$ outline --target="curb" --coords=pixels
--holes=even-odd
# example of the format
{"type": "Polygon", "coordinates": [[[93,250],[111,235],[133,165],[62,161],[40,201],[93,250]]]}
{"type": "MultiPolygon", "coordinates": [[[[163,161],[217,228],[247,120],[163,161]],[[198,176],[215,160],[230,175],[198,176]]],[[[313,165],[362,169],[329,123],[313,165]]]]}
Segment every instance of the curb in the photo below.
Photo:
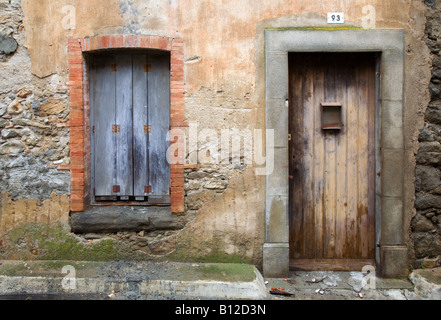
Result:
{"type": "Polygon", "coordinates": [[[205,280],[186,281],[164,280],[117,279],[107,278],[80,278],[72,279],[60,277],[39,277],[17,276],[0,276],[0,295],[31,294],[106,294],[111,298],[120,293],[128,293],[143,296],[147,299],[157,297],[171,297],[181,299],[245,299],[258,300],[266,298],[266,290],[263,278],[259,271],[254,266],[254,271],[256,276],[254,280],[249,282],[229,282],[205,280]]]}

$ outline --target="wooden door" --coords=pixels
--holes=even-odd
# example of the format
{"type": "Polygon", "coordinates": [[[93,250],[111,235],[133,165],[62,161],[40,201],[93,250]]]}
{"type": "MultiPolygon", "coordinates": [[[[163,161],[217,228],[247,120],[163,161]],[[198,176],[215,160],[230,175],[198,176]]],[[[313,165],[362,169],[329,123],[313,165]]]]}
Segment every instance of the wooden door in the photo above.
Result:
{"type": "Polygon", "coordinates": [[[170,83],[169,56],[164,55],[122,53],[118,54],[98,54],[91,57],[90,88],[92,135],[92,181],[95,201],[139,201],[157,204],[170,202],[170,169],[166,155],[169,144],[166,138],[170,123],[170,83]]]}
{"type": "Polygon", "coordinates": [[[290,161],[290,264],[292,268],[304,269],[361,270],[363,265],[373,263],[375,255],[375,166],[375,55],[367,53],[290,53],[289,58],[290,90],[289,131],[291,136],[289,157],[290,161]]]}

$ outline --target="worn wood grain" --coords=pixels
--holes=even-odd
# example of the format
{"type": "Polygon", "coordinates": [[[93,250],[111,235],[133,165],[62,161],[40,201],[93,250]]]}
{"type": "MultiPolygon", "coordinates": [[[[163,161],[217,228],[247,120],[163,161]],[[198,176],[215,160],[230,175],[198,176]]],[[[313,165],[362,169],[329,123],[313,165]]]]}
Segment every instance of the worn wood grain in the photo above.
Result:
{"type": "Polygon", "coordinates": [[[289,181],[290,187],[290,202],[289,206],[290,210],[290,256],[297,258],[305,254],[304,248],[305,248],[303,236],[303,191],[301,169],[303,165],[303,154],[304,148],[303,139],[301,139],[303,127],[303,114],[302,110],[303,104],[303,82],[302,61],[297,60],[290,57],[289,63],[291,72],[292,81],[290,81],[290,105],[294,106],[289,113],[289,132],[292,137],[289,150],[290,167],[289,169],[290,177],[289,181]]]}
{"type": "Polygon", "coordinates": [[[148,124],[148,94],[147,90],[148,86],[147,77],[148,79],[148,73],[145,67],[147,64],[147,55],[134,55],[133,58],[133,152],[134,174],[134,196],[148,196],[145,192],[145,186],[149,186],[149,170],[148,143],[149,133],[144,131],[144,126],[148,124]]]}
{"type": "Polygon", "coordinates": [[[158,55],[152,55],[148,57],[148,62],[151,66],[151,70],[148,74],[148,114],[149,124],[151,127],[151,131],[149,135],[149,146],[148,150],[150,165],[149,180],[152,187],[152,195],[149,199],[154,199],[154,196],[160,196],[169,195],[170,189],[170,165],[167,160],[167,151],[170,144],[167,140],[167,135],[170,125],[170,78],[169,61],[166,57],[158,55]]]}
{"type": "Polygon", "coordinates": [[[116,176],[116,147],[115,138],[112,132],[112,127],[115,123],[115,114],[116,102],[115,97],[116,73],[112,71],[111,65],[115,63],[115,57],[111,55],[100,56],[95,57],[94,76],[94,81],[91,85],[91,89],[93,93],[92,107],[94,114],[94,179],[95,195],[100,196],[112,195],[112,188],[114,184],[116,176]]]}
{"type": "Polygon", "coordinates": [[[116,57],[117,72],[116,70],[116,107],[115,124],[119,126],[119,132],[114,134],[116,142],[116,181],[113,183],[120,186],[119,196],[133,196],[133,158],[132,153],[133,135],[132,82],[132,56],[129,54],[119,54],[116,57]]]}

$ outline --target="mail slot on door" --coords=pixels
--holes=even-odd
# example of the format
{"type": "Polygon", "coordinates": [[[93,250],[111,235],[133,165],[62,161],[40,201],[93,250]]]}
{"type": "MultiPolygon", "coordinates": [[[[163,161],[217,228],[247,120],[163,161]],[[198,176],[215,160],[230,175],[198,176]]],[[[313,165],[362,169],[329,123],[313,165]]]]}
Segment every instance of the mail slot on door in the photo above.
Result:
{"type": "Polygon", "coordinates": [[[342,126],[343,126],[342,121],[342,107],[341,103],[335,102],[321,102],[322,122],[322,130],[341,130],[342,126]]]}

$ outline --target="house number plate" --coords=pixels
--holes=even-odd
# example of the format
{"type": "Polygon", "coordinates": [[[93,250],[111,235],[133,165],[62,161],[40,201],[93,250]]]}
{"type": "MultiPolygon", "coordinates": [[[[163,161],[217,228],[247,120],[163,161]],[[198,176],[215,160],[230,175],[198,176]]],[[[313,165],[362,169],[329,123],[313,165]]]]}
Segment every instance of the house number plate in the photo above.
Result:
{"type": "Polygon", "coordinates": [[[327,14],[327,23],[329,24],[333,24],[344,23],[344,13],[342,12],[332,12],[327,14]]]}

